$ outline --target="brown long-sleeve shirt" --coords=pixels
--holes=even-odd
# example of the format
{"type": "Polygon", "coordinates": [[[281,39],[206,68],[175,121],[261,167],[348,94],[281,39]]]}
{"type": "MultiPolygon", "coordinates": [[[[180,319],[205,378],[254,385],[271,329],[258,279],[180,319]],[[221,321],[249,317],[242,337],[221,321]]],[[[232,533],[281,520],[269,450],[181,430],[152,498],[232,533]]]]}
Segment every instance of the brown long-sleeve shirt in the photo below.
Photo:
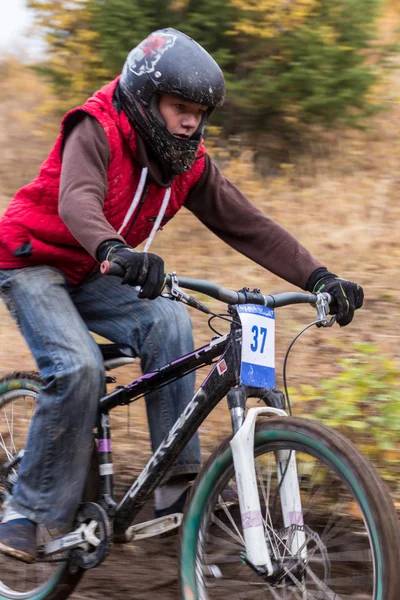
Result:
{"type": "MultiPolygon", "coordinates": [[[[311,273],[322,266],[289,232],[267,217],[244,196],[219,170],[207,154],[205,170],[199,181],[189,194],[184,205],[213,232],[229,245],[268,270],[304,290],[311,273]]],[[[102,210],[107,192],[107,173],[110,157],[110,150],[104,130],[96,119],[87,114],[74,128],[65,142],[63,154],[59,201],[59,214],[79,243],[95,258],[98,246],[105,240],[116,239],[124,240],[107,221],[102,210]]],[[[162,174],[157,164],[149,160],[143,142],[138,138],[138,161],[140,166],[149,168],[148,178],[164,188],[171,184],[171,178],[162,174]]]]}

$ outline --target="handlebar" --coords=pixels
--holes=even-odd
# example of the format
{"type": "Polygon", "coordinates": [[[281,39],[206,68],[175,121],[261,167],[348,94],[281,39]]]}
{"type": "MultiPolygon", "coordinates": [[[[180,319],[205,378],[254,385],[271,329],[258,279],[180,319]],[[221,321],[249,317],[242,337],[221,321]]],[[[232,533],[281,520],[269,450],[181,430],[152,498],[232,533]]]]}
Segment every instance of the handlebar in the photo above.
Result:
{"type": "MultiPolygon", "coordinates": [[[[318,305],[321,300],[325,303],[329,305],[331,299],[330,295],[326,293],[320,294],[315,294],[296,292],[288,292],[263,296],[259,290],[250,291],[246,289],[239,291],[234,291],[223,287],[207,280],[178,277],[174,274],[166,276],[166,286],[170,287],[174,285],[193,291],[200,292],[227,304],[243,304],[250,303],[261,304],[270,308],[274,308],[297,304],[301,304],[305,303],[318,305]]],[[[102,274],[112,275],[122,277],[124,274],[124,269],[117,264],[107,261],[102,261],[100,269],[102,274]]]]}
{"type": "MultiPolygon", "coordinates": [[[[206,280],[178,277],[177,284],[181,287],[194,291],[197,291],[228,304],[245,304],[253,301],[254,303],[255,298],[251,298],[254,292],[236,291],[231,290],[206,280]]],[[[308,303],[312,304],[316,302],[317,298],[315,294],[292,292],[288,292],[265,296],[255,293],[263,298],[263,302],[255,302],[271,308],[284,306],[292,304],[308,303]]],[[[171,275],[167,275],[166,285],[170,285],[172,280],[171,275]]]]}

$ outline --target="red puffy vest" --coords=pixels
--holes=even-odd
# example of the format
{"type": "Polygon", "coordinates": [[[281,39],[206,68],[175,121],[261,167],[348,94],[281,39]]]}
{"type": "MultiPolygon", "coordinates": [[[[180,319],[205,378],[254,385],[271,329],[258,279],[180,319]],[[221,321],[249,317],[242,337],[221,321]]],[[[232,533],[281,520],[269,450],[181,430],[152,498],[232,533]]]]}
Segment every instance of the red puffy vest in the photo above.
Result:
{"type": "MultiPolygon", "coordinates": [[[[71,283],[78,283],[96,268],[97,264],[70,232],[58,214],[58,201],[61,166],[61,154],[66,122],[76,111],[85,111],[97,119],[104,129],[110,148],[110,159],[108,171],[108,191],[104,204],[104,215],[111,225],[118,231],[131,204],[140,180],[141,169],[137,162],[135,133],[123,111],[118,113],[111,102],[119,78],[99,89],[84,105],[67,113],[62,122],[61,131],[48,157],[41,167],[39,174],[35,180],[18,191],[8,207],[0,222],[0,268],[16,268],[44,264],[60,268],[71,283]],[[30,256],[18,255],[29,241],[32,251],[30,256]]],[[[151,183],[141,208],[136,209],[130,220],[135,219],[135,225],[130,232],[129,223],[120,233],[133,248],[148,237],[156,219],[165,194],[165,189],[151,183]]],[[[201,143],[196,160],[189,172],[176,176],[171,187],[171,195],[163,221],[163,226],[181,208],[189,192],[199,180],[205,166],[204,147],[201,143]]]]}

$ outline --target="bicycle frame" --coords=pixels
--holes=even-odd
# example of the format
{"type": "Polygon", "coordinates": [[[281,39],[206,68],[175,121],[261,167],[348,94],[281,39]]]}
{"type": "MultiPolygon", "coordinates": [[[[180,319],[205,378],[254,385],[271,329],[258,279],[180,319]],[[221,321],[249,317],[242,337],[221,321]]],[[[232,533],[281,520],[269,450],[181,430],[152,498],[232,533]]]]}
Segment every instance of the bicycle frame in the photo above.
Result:
{"type": "Polygon", "coordinates": [[[176,360],[156,371],[149,373],[103,397],[100,402],[100,416],[98,426],[98,445],[100,468],[101,494],[103,502],[114,515],[114,538],[120,541],[129,526],[152,492],[160,482],[183,448],[208,415],[220,401],[238,382],[238,351],[240,340],[233,333],[212,341],[205,346],[176,360]],[[221,357],[212,369],[176,423],[117,506],[112,503],[112,470],[110,432],[108,414],[111,409],[117,406],[133,402],[150,390],[153,391],[201,367],[212,363],[217,356],[221,357]]]}
{"type": "MultiPolygon", "coordinates": [[[[273,575],[273,567],[266,540],[257,488],[253,453],[255,420],[259,414],[286,416],[285,411],[272,406],[249,410],[245,420],[244,413],[247,396],[243,385],[233,390],[239,383],[241,356],[242,328],[239,323],[233,322],[230,334],[216,339],[199,349],[174,361],[158,370],[147,374],[103,397],[100,402],[100,416],[98,426],[98,451],[99,455],[102,502],[114,518],[114,536],[116,541],[125,541],[125,532],[152,492],[159,484],[183,448],[208,415],[223,398],[227,396],[235,435],[231,442],[235,471],[239,482],[238,491],[246,549],[249,561],[256,567],[264,568],[269,575],[273,575]],[[133,402],[149,391],[153,391],[211,362],[220,357],[180,417],[117,506],[112,497],[112,473],[110,429],[108,414],[114,407],[133,402]]],[[[280,494],[286,527],[293,523],[293,514],[297,524],[302,523],[302,511],[297,479],[296,463],[294,453],[280,452],[277,461],[282,479],[280,486],[280,494]]],[[[295,551],[304,544],[304,533],[290,543],[295,551]]],[[[251,388],[249,395],[262,398],[268,390],[251,388]]]]}

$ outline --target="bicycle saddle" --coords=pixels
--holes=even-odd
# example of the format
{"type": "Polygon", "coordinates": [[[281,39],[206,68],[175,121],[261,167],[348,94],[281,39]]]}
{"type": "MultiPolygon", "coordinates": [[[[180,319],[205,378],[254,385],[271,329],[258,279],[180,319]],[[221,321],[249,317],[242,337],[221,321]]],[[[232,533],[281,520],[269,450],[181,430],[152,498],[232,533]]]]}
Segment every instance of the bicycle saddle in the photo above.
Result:
{"type": "Polygon", "coordinates": [[[109,344],[98,344],[102,354],[104,362],[105,369],[110,370],[118,367],[124,365],[128,364],[133,363],[136,356],[134,350],[130,345],[126,344],[117,344],[111,343],[109,344]]]}

